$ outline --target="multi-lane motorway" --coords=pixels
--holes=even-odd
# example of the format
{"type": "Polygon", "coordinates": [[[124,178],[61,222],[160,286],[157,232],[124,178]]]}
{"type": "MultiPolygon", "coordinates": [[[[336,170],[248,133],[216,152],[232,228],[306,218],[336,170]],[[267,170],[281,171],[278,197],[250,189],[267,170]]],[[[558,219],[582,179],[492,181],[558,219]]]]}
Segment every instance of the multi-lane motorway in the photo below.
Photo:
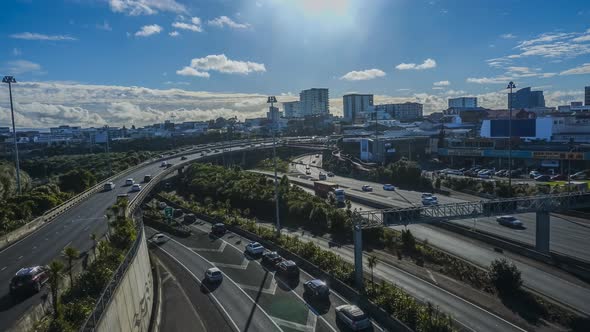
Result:
{"type": "MultiPolygon", "coordinates": [[[[579,311],[590,315],[590,310],[587,305],[590,300],[590,289],[588,285],[567,274],[560,271],[520,257],[512,257],[515,263],[521,271],[525,285],[579,311]]],[[[427,239],[433,245],[483,267],[487,267],[493,260],[505,256],[493,251],[491,247],[477,242],[463,239],[459,236],[445,232],[427,225],[411,225],[410,229],[421,240],[427,239]]],[[[421,204],[421,192],[396,189],[396,191],[383,191],[382,184],[366,182],[344,177],[335,176],[328,179],[332,182],[337,183],[348,192],[364,196],[393,207],[404,207],[421,204]],[[363,192],[360,187],[366,183],[373,187],[373,193],[363,192]]],[[[562,216],[552,216],[552,242],[553,248],[567,248],[570,255],[576,252],[583,251],[583,255],[589,255],[590,246],[587,240],[590,236],[590,223],[586,220],[562,216]]],[[[515,230],[498,225],[493,218],[482,218],[475,223],[475,227],[520,241],[532,241],[534,237],[534,214],[524,214],[518,217],[525,223],[527,230],[515,230]]],[[[295,168],[302,174],[306,174],[306,165],[312,165],[309,169],[312,178],[317,178],[320,172],[326,173],[321,167],[321,155],[318,159],[314,155],[297,158],[295,168]]],[[[440,195],[438,200],[441,204],[457,202],[462,202],[466,200],[479,200],[479,198],[467,195],[463,195],[459,197],[448,197],[440,195]]],[[[474,225],[474,220],[462,220],[456,222],[472,226],[474,225]]]]}
{"type": "MultiPolygon", "coordinates": [[[[188,238],[180,238],[172,236],[164,243],[157,246],[154,250],[163,252],[178,265],[185,269],[193,278],[193,282],[203,285],[202,290],[210,295],[236,330],[243,331],[337,331],[341,329],[335,315],[335,307],[349,302],[332,290],[329,303],[319,306],[304,299],[303,290],[303,283],[313,278],[302,270],[299,279],[286,280],[276,275],[273,269],[262,265],[260,261],[244,254],[245,246],[249,241],[229,232],[221,238],[210,236],[210,226],[203,222],[198,221],[190,226],[194,233],[188,238]],[[206,270],[214,265],[223,271],[223,282],[212,285],[202,281],[206,270]]],[[[374,324],[373,331],[383,331],[380,327],[374,324]]],[[[148,229],[148,238],[156,232],[148,229]]]]}
{"type": "MultiPolygon", "coordinates": [[[[129,174],[122,176],[115,181],[116,186],[114,190],[105,192],[98,192],[61,215],[40,229],[0,252],[0,331],[6,330],[32,305],[40,302],[40,297],[46,295],[47,289],[34,296],[26,298],[19,302],[13,303],[8,291],[8,286],[11,279],[20,268],[38,265],[44,265],[59,257],[65,247],[72,246],[83,252],[89,250],[93,244],[89,236],[94,233],[101,238],[107,231],[107,225],[105,217],[106,209],[114,203],[118,194],[128,193],[132,197],[136,194],[130,191],[130,186],[124,186],[125,178],[132,178],[139,182],[148,174],[155,175],[163,170],[159,163],[146,163],[144,167],[135,170],[129,174]]],[[[200,158],[200,151],[186,156],[188,161],[200,158]]],[[[183,161],[179,157],[169,159],[168,162],[175,164],[183,161]]],[[[213,155],[218,153],[213,151],[205,155],[213,155]]],[[[232,150],[239,150],[246,147],[236,147],[232,150]]]]}

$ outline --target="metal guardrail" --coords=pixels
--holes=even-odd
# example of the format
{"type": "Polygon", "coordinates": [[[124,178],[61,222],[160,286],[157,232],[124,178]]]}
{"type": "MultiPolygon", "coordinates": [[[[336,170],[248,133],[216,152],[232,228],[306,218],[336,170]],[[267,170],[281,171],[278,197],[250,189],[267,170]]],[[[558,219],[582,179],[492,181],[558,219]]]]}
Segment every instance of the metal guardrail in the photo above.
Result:
{"type": "MultiPolygon", "coordinates": [[[[110,303],[115,292],[126,272],[129,266],[134,259],[136,255],[140,245],[143,240],[143,222],[140,220],[136,222],[136,228],[138,235],[132,246],[126,255],[123,261],[119,266],[97,301],[94,309],[81,327],[79,331],[83,332],[87,332],[95,331],[98,323],[99,323],[103,313],[110,303]]],[[[156,175],[129,203],[125,211],[125,217],[132,217],[135,212],[138,208],[143,200],[149,195],[151,190],[155,187],[158,182],[173,172],[183,167],[192,161],[187,161],[173,166],[156,175]]],[[[243,142],[226,145],[222,145],[224,148],[229,147],[242,146],[243,142]]],[[[187,154],[197,153],[197,150],[187,154]]]]}

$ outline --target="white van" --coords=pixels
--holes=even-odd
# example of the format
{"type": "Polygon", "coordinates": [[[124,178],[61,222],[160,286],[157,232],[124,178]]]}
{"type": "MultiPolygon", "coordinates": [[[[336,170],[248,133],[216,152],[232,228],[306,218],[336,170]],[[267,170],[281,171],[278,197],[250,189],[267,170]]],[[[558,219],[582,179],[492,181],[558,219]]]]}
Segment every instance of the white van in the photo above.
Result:
{"type": "Polygon", "coordinates": [[[115,184],[112,182],[108,182],[104,184],[103,189],[106,191],[110,191],[114,189],[115,188],[115,184]]]}

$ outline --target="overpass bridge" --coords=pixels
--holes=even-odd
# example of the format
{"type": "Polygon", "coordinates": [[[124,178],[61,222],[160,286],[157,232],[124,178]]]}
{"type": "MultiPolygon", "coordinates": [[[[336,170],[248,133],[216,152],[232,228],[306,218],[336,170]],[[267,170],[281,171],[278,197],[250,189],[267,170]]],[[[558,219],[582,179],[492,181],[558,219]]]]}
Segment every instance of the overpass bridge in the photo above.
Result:
{"type": "Polygon", "coordinates": [[[355,211],[353,218],[354,222],[355,270],[355,278],[357,282],[357,287],[362,287],[362,229],[395,225],[407,225],[411,223],[431,223],[470,218],[498,216],[510,214],[531,213],[536,213],[536,223],[535,246],[536,251],[548,255],[550,251],[550,213],[590,207],[590,193],[586,192],[571,193],[555,194],[469,202],[465,202],[436,205],[381,209],[365,211],[355,211]]]}

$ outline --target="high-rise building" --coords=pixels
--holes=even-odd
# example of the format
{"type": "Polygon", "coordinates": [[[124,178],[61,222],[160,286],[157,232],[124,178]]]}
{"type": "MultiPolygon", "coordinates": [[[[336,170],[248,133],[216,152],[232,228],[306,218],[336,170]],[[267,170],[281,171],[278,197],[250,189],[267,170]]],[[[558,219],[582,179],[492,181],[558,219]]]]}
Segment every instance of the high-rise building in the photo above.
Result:
{"type": "Polygon", "coordinates": [[[285,118],[292,118],[301,117],[300,105],[300,101],[293,101],[289,102],[283,102],[283,109],[285,118]]]}
{"type": "Polygon", "coordinates": [[[508,94],[508,107],[511,107],[510,101],[512,101],[512,109],[518,109],[541,108],[545,107],[545,101],[543,91],[531,91],[531,87],[526,87],[510,94],[508,94]]]}
{"type": "Polygon", "coordinates": [[[300,96],[300,109],[303,116],[323,114],[329,114],[329,92],[327,88],[313,88],[311,89],[301,91],[300,96]]]}
{"type": "Polygon", "coordinates": [[[412,102],[405,102],[407,103],[393,104],[389,104],[375,105],[374,108],[377,112],[385,112],[389,113],[392,117],[394,119],[402,121],[409,121],[423,118],[423,104],[412,102]]]}
{"type": "Polygon", "coordinates": [[[477,108],[477,97],[459,97],[457,98],[449,98],[448,101],[448,107],[451,108],[477,108]]]}
{"type": "Polygon", "coordinates": [[[373,94],[348,94],[343,96],[343,115],[345,121],[354,122],[358,114],[362,112],[366,112],[370,106],[373,106],[373,94]]]}
{"type": "Polygon", "coordinates": [[[585,104],[586,106],[590,106],[590,86],[586,86],[585,89],[585,104]]]}
{"type": "Polygon", "coordinates": [[[273,122],[277,122],[279,120],[280,116],[280,112],[278,107],[271,106],[270,105],[269,110],[267,113],[267,119],[273,122]]]}

